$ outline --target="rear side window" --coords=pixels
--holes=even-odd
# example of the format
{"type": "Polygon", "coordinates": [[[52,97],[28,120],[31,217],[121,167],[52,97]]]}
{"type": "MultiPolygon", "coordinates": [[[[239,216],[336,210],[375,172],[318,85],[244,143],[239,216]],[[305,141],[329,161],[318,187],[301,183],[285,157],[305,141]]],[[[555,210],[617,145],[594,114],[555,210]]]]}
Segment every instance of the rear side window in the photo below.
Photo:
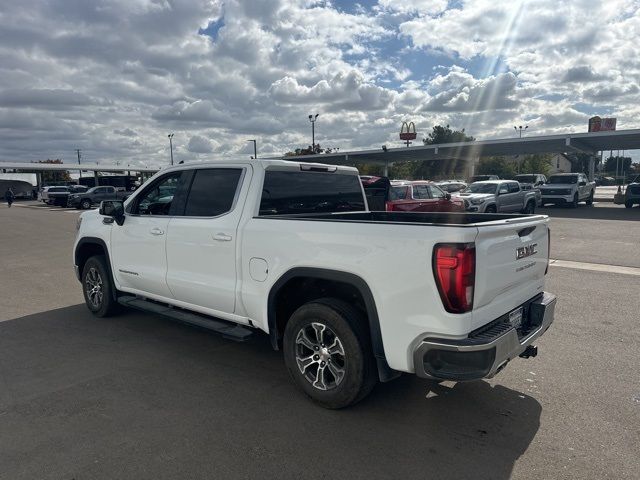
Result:
{"type": "Polygon", "coordinates": [[[393,186],[390,188],[389,195],[389,200],[393,201],[396,200],[405,200],[407,196],[407,192],[408,188],[405,186],[393,186]]]}
{"type": "Polygon", "coordinates": [[[242,173],[242,169],[222,168],[214,169],[199,169],[195,170],[193,179],[186,203],[184,216],[198,216],[209,217],[218,216],[223,214],[229,212],[232,208],[240,178],[242,173]]]}
{"type": "Polygon", "coordinates": [[[346,175],[337,173],[284,171],[274,171],[266,170],[260,207],[260,215],[277,215],[292,214],[363,211],[365,205],[360,181],[358,175],[346,175]]]}

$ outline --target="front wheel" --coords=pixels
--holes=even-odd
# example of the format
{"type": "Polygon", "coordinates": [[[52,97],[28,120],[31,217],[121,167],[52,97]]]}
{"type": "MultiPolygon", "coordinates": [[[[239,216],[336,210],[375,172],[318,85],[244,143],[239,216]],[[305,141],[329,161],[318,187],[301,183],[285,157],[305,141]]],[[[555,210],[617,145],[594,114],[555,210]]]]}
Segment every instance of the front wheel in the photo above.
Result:
{"type": "Polygon", "coordinates": [[[487,207],[486,206],[485,213],[497,213],[497,209],[495,205],[491,205],[487,207]]]}
{"type": "Polygon", "coordinates": [[[587,205],[593,205],[594,197],[594,191],[592,190],[586,202],[587,205]]]}
{"type": "Polygon", "coordinates": [[[115,314],[119,305],[114,297],[114,291],[115,287],[112,283],[106,264],[105,257],[101,255],[97,255],[89,258],[84,265],[82,275],[82,283],[85,302],[90,311],[98,317],[105,317],[115,314]]]}
{"type": "Polygon", "coordinates": [[[579,201],[579,197],[577,193],[576,193],[573,198],[571,205],[572,208],[577,208],[578,206],[579,201]]]}
{"type": "Polygon", "coordinates": [[[626,208],[632,208],[633,206],[633,202],[632,202],[628,200],[624,204],[626,208]]]}
{"type": "Polygon", "coordinates": [[[325,408],[334,409],[343,408],[356,403],[370,393],[377,381],[377,372],[366,321],[362,314],[348,303],[334,298],[323,298],[303,305],[294,312],[286,326],[283,343],[285,364],[291,376],[299,388],[313,400],[325,408]]]}
{"type": "Polygon", "coordinates": [[[82,200],[81,204],[81,208],[85,210],[90,209],[91,205],[91,201],[87,199],[83,200],[82,200]]]}

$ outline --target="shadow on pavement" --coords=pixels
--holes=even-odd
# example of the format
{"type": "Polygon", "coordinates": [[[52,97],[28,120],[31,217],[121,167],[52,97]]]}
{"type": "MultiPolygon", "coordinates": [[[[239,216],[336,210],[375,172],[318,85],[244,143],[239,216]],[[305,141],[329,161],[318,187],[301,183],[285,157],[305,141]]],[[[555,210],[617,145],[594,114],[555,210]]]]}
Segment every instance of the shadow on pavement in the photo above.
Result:
{"type": "Polygon", "coordinates": [[[0,323],[0,450],[3,456],[1,478],[310,478],[509,478],[515,462],[527,449],[539,427],[541,406],[534,398],[508,388],[483,382],[461,383],[449,387],[408,376],[378,386],[369,398],[355,407],[340,411],[326,411],[309,401],[290,383],[280,352],[273,352],[264,334],[245,344],[237,344],[209,333],[149,315],[130,312],[111,319],[95,319],[82,304],[0,323]]]}
{"type": "Polygon", "coordinates": [[[580,204],[577,209],[559,206],[553,206],[549,205],[545,207],[541,207],[537,209],[536,213],[548,215],[551,217],[560,218],[592,219],[605,220],[640,220],[640,209],[637,205],[629,209],[617,206],[597,207],[580,204]]]}

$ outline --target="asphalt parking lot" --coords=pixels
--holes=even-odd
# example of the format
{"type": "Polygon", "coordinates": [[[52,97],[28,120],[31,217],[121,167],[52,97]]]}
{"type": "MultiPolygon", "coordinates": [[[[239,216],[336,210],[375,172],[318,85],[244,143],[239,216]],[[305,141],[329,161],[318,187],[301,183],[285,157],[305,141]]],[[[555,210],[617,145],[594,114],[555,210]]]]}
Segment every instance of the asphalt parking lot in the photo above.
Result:
{"type": "Polygon", "coordinates": [[[96,319],[84,308],[80,287],[72,272],[71,249],[78,211],[16,203],[13,208],[0,207],[0,479],[225,478],[368,478],[439,478],[526,479],[585,478],[638,479],[640,470],[640,376],[638,372],[640,292],[640,270],[615,267],[639,267],[640,208],[627,209],[604,203],[591,207],[543,209],[552,216],[552,258],[567,262],[579,262],[585,268],[572,268],[560,262],[551,267],[546,289],[559,295],[555,324],[540,341],[538,358],[515,360],[492,381],[435,384],[406,375],[393,382],[379,385],[369,399],[345,411],[328,411],[315,406],[299,394],[287,376],[281,354],[271,350],[265,335],[241,344],[151,315],[132,312],[110,319],[96,319]],[[590,263],[609,266],[609,272],[590,268],[590,263]]]}

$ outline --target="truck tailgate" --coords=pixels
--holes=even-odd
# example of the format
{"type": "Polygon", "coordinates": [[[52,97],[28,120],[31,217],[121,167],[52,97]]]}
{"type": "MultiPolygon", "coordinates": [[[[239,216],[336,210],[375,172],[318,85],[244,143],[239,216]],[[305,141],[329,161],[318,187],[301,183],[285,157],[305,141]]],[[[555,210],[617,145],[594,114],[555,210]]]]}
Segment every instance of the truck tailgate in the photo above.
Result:
{"type": "Polygon", "coordinates": [[[542,216],[533,216],[478,225],[478,233],[476,239],[476,277],[472,326],[476,328],[487,323],[504,314],[508,313],[536,295],[542,292],[548,261],[548,228],[549,218],[542,216]]]}

